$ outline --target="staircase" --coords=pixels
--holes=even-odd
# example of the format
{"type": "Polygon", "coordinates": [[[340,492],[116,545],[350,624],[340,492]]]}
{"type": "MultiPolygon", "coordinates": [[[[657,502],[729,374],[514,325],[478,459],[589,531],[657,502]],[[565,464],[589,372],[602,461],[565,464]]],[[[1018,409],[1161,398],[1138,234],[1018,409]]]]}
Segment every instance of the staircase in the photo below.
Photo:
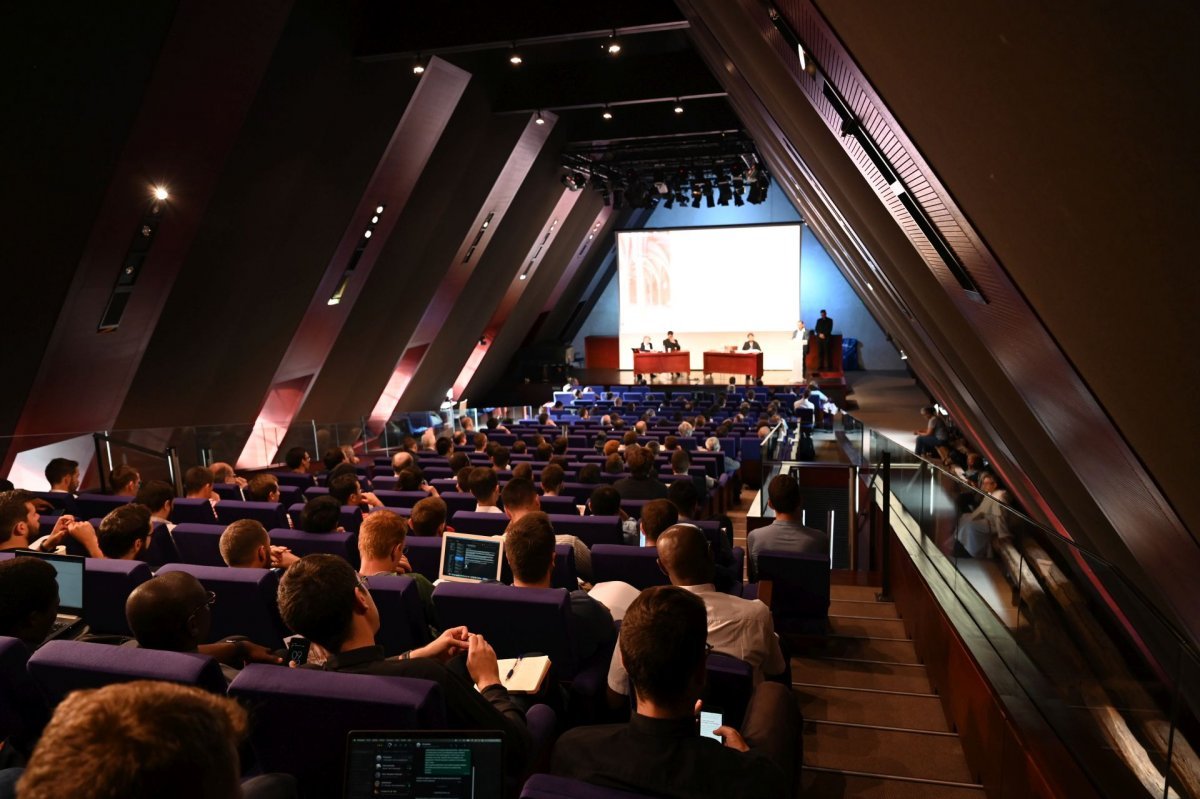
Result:
{"type": "Polygon", "coordinates": [[[802,797],[815,798],[859,797],[867,799],[982,799],[986,795],[968,768],[958,736],[948,726],[940,699],[935,693],[893,603],[874,601],[878,588],[832,585],[830,615],[831,634],[826,642],[791,658],[793,690],[804,717],[803,744],[802,797]]]}

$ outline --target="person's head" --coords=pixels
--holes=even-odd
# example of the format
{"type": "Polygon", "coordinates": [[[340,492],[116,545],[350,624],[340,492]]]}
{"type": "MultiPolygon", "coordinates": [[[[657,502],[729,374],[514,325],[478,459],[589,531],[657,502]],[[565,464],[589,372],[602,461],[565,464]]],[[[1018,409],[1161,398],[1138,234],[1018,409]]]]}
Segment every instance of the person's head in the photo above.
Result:
{"type": "Polygon", "coordinates": [[[448,437],[439,437],[435,443],[435,451],[442,456],[447,456],[454,448],[454,443],[452,439],[448,437]]]}
{"type": "Polygon", "coordinates": [[[622,444],[617,439],[610,439],[604,442],[602,453],[606,456],[610,456],[618,453],[622,444]]]}
{"type": "Polygon", "coordinates": [[[60,703],[32,755],[16,789],[23,799],[55,799],[68,796],[117,797],[141,799],[170,796],[180,799],[222,799],[241,795],[238,750],[248,730],[247,713],[236,701],[194,687],[162,682],[140,680],[73,692],[60,703]]]}
{"type": "Polygon", "coordinates": [[[394,474],[398,476],[404,469],[409,467],[413,462],[413,455],[408,451],[403,449],[392,455],[391,463],[394,474]]]}
{"type": "Polygon", "coordinates": [[[354,475],[357,479],[357,472],[355,467],[350,463],[346,462],[342,462],[329,471],[326,477],[326,481],[327,485],[340,476],[347,475],[354,475]]]}
{"type": "Polygon", "coordinates": [[[671,340],[674,340],[674,335],[673,331],[668,331],[667,334],[667,338],[671,340]]]}
{"type": "Polygon", "coordinates": [[[398,490],[407,491],[413,491],[420,490],[424,479],[423,473],[416,465],[412,465],[402,470],[397,477],[396,485],[398,490]]]}
{"type": "Polygon", "coordinates": [[[697,488],[694,481],[690,480],[674,480],[668,487],[668,499],[676,509],[680,517],[684,519],[694,518],[699,499],[697,488]]]}
{"type": "Polygon", "coordinates": [[[45,476],[47,481],[52,489],[74,492],[78,490],[80,482],[79,462],[64,458],[53,458],[45,468],[45,476]]]}
{"type": "Polygon", "coordinates": [[[158,479],[143,483],[133,501],[139,505],[144,505],[150,509],[150,515],[159,518],[170,518],[170,511],[175,503],[175,489],[170,487],[170,483],[158,479]]]}
{"type": "Polygon", "coordinates": [[[934,406],[925,406],[920,409],[920,413],[926,418],[932,418],[936,412],[934,406]]]}
{"type": "Polygon", "coordinates": [[[359,533],[358,546],[363,573],[371,573],[377,571],[395,571],[406,549],[405,543],[409,530],[408,522],[397,513],[386,509],[377,509],[366,516],[362,521],[359,533]]]}
{"type": "Polygon", "coordinates": [[[328,448],[322,455],[321,460],[326,470],[330,471],[340,464],[345,462],[345,455],[340,448],[328,448]]]}
{"type": "Polygon", "coordinates": [[[638,441],[638,435],[637,431],[632,429],[624,433],[621,441],[621,445],[627,448],[636,445],[638,441]]]}
{"type": "Polygon", "coordinates": [[[352,473],[344,473],[331,478],[328,485],[329,495],[337,500],[340,505],[349,505],[356,504],[361,492],[360,484],[357,475],[352,473]]]}
{"type": "Polygon", "coordinates": [[[995,475],[987,471],[982,471],[978,476],[978,485],[980,489],[986,493],[991,493],[999,488],[999,484],[995,475]]]}
{"type": "Polygon", "coordinates": [[[472,433],[476,427],[474,419],[469,416],[463,416],[461,419],[462,430],[468,433],[472,433]]]}
{"type": "Polygon", "coordinates": [[[475,467],[467,466],[455,472],[456,491],[460,493],[470,493],[470,479],[475,467]]]}
{"type": "Polygon", "coordinates": [[[290,630],[318,644],[329,652],[338,653],[345,642],[358,632],[376,633],[379,626],[378,612],[367,588],[345,558],[330,554],[312,554],[301,559],[290,567],[281,579],[278,591],[278,604],[281,618],[290,630]]]}
{"type": "Polygon", "coordinates": [[[149,545],[152,531],[150,510],[145,506],[136,502],[120,506],[109,512],[102,520],[97,533],[99,547],[105,557],[111,559],[138,559],[149,545]]]}
{"type": "Polygon", "coordinates": [[[754,341],[755,337],[753,333],[747,333],[747,340],[750,341],[754,341]]]}
{"type": "Polygon", "coordinates": [[[542,462],[547,461],[554,455],[552,445],[548,442],[543,442],[537,445],[535,449],[535,460],[542,462]]]}
{"type": "Polygon", "coordinates": [[[690,716],[703,689],[706,673],[707,612],[702,598],[685,590],[672,586],[656,586],[644,590],[629,606],[622,621],[619,643],[621,657],[639,701],[647,701],[667,710],[690,716]]]}
{"type": "Polygon", "coordinates": [[[592,514],[598,516],[610,516],[619,514],[621,497],[614,487],[607,485],[603,485],[596,488],[592,493],[588,502],[588,506],[592,514]]]}
{"type": "Polygon", "coordinates": [[[119,465],[111,472],[110,481],[113,496],[135,496],[140,485],[140,475],[137,469],[128,465],[119,465]]]}
{"type": "Polygon", "coordinates": [[[414,505],[409,518],[409,523],[412,535],[434,537],[441,536],[445,529],[448,510],[445,501],[438,497],[427,497],[420,500],[414,505]]]}
{"type": "Polygon", "coordinates": [[[632,432],[635,434],[635,442],[637,436],[645,436],[647,428],[647,423],[644,419],[640,419],[635,422],[634,427],[632,432]]]}
{"type": "Polygon", "coordinates": [[[550,415],[546,412],[541,412],[537,418],[540,425],[547,425],[550,420],[550,415]]]}
{"type": "Polygon", "coordinates": [[[211,628],[211,607],[216,601],[216,595],[207,591],[196,577],[186,572],[167,572],[141,584],[132,591],[126,601],[126,619],[141,648],[179,652],[195,652],[200,644],[207,643],[211,628]]]}
{"type": "Polygon", "coordinates": [[[301,517],[300,527],[303,531],[311,533],[328,533],[336,531],[340,520],[341,508],[340,502],[331,495],[323,495],[314,497],[305,504],[301,517]]]}
{"type": "Polygon", "coordinates": [[[469,489],[479,504],[487,506],[496,505],[499,495],[498,479],[495,470],[485,467],[477,467],[471,470],[469,481],[469,489]]]}
{"type": "Polygon", "coordinates": [[[555,535],[548,516],[540,511],[533,511],[513,520],[506,528],[504,550],[516,584],[534,587],[549,587],[555,554],[555,535]]]}
{"type": "Polygon", "coordinates": [[[561,488],[565,478],[565,471],[558,463],[550,463],[542,470],[541,477],[541,486],[544,493],[548,495],[556,495],[561,488]]]}
{"type": "Polygon", "coordinates": [[[796,325],[797,329],[803,329],[805,325],[806,324],[802,321],[804,320],[799,320],[796,325]]]}
{"type": "Polygon", "coordinates": [[[59,604],[59,597],[55,568],[45,561],[34,557],[17,557],[0,563],[0,635],[18,638],[31,649],[41,645],[55,622],[59,604]]]}
{"type": "Polygon", "coordinates": [[[508,447],[501,445],[497,445],[492,451],[491,456],[495,469],[502,470],[508,468],[510,456],[510,451],[508,447]]]}
{"type": "Polygon", "coordinates": [[[187,470],[184,475],[183,484],[186,498],[196,498],[211,499],[213,492],[214,477],[210,469],[202,466],[196,466],[187,470]]]}
{"type": "Polygon", "coordinates": [[[677,436],[673,435],[668,435],[664,438],[663,445],[664,449],[668,451],[673,451],[679,447],[679,442],[677,436]]]}
{"type": "Polygon", "coordinates": [[[757,436],[760,441],[766,439],[770,432],[770,427],[764,424],[760,426],[757,430],[757,436]]]}
{"type": "Polygon", "coordinates": [[[303,447],[296,446],[289,449],[285,456],[285,463],[288,468],[294,471],[301,472],[307,472],[311,461],[311,457],[308,451],[303,447]]]}
{"type": "Polygon", "coordinates": [[[800,488],[798,483],[792,476],[780,474],[774,477],[768,485],[768,503],[775,510],[777,515],[781,514],[789,516],[799,512],[802,506],[802,500],[800,488]]]}
{"type": "Polygon", "coordinates": [[[34,501],[35,497],[29,492],[21,490],[13,490],[0,493],[0,548],[7,549],[28,547],[39,531],[40,517],[34,501]]]}
{"type": "Polygon", "coordinates": [[[569,439],[565,436],[560,436],[552,442],[552,451],[554,455],[565,455],[569,446],[569,439]]]}
{"type": "Polygon", "coordinates": [[[451,449],[451,451],[459,447],[465,446],[467,442],[467,432],[460,430],[454,433],[452,439],[454,445],[451,449]]]}
{"type": "Polygon", "coordinates": [[[711,436],[704,440],[704,446],[707,451],[714,452],[720,452],[720,440],[715,436],[711,436]]]}
{"type": "Polygon", "coordinates": [[[507,482],[502,492],[501,497],[505,512],[511,519],[516,520],[531,512],[539,510],[540,502],[538,494],[532,480],[516,478],[515,477],[507,482]]]}
{"type": "Polygon", "coordinates": [[[654,462],[652,454],[645,448],[635,446],[626,450],[625,455],[626,464],[631,475],[636,479],[644,479],[649,477],[654,462]]]}
{"type": "Polygon", "coordinates": [[[622,474],[625,470],[625,463],[620,454],[613,453],[606,458],[604,469],[605,473],[610,474],[622,474]]]}
{"type": "Polygon", "coordinates": [[[694,432],[694,427],[689,421],[681,421],[678,427],[677,431],[679,438],[691,438],[694,432]]]}
{"type": "Polygon", "coordinates": [[[642,340],[642,344],[647,344],[651,343],[651,337],[649,336],[644,336],[642,340]]]}
{"type": "Polygon", "coordinates": [[[690,466],[690,458],[686,450],[680,448],[673,452],[671,458],[671,464],[673,473],[679,475],[686,474],[690,466]]]}
{"type": "Polygon", "coordinates": [[[219,552],[227,566],[235,568],[269,568],[271,564],[269,534],[261,522],[251,519],[240,519],[226,527],[219,540],[219,552]]]}
{"type": "Polygon", "coordinates": [[[456,473],[462,469],[470,466],[470,460],[468,456],[465,452],[456,451],[448,458],[448,464],[452,474],[456,473]]]}
{"type": "Polygon", "coordinates": [[[399,440],[399,447],[401,451],[412,453],[416,453],[418,450],[418,443],[417,439],[410,435],[404,435],[399,440]]]}
{"type": "Polygon", "coordinates": [[[646,503],[642,510],[640,521],[640,528],[646,539],[647,545],[653,545],[663,531],[677,523],[679,516],[676,506],[666,499],[655,499],[646,503]]]}
{"type": "Polygon", "coordinates": [[[821,309],[819,313],[821,318],[825,318],[827,317],[827,313],[825,309],[821,309]]]}
{"type": "Polygon", "coordinates": [[[690,524],[676,524],[661,533],[657,539],[658,559],[673,585],[684,586],[692,586],[713,583],[715,571],[714,560],[707,537],[700,529],[690,524]]]}
{"type": "Polygon", "coordinates": [[[518,440],[514,441],[510,448],[510,454],[514,455],[519,454],[523,455],[527,453],[528,446],[527,442],[519,438],[518,440]]]}
{"type": "Polygon", "coordinates": [[[590,484],[595,484],[600,482],[601,478],[601,470],[599,465],[595,463],[588,463],[581,466],[577,474],[576,478],[579,483],[590,484]]]}
{"type": "Polygon", "coordinates": [[[261,473],[254,475],[249,481],[244,491],[247,501],[268,502],[278,502],[280,498],[280,490],[277,476],[269,473],[261,473]]]}
{"type": "Polygon", "coordinates": [[[223,462],[217,462],[210,464],[208,468],[212,471],[215,483],[233,483],[236,476],[234,469],[230,464],[223,462]]]}
{"type": "Polygon", "coordinates": [[[533,477],[533,469],[532,464],[525,462],[513,464],[512,473],[512,478],[517,478],[532,481],[533,477]]]}

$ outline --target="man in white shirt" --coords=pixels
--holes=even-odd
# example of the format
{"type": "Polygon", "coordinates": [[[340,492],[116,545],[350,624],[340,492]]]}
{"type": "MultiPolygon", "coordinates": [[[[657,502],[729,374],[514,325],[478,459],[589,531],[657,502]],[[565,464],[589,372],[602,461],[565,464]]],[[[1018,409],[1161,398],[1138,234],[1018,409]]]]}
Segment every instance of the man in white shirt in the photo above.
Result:
{"type": "Polygon", "coordinates": [[[477,502],[475,513],[495,513],[499,514],[504,512],[497,504],[500,497],[500,489],[496,473],[493,469],[486,467],[476,467],[470,471],[469,487],[477,502]]]}
{"type": "MultiPolygon", "coordinates": [[[[688,524],[680,524],[667,528],[657,539],[658,562],[673,584],[699,596],[705,602],[708,618],[708,642],[716,652],[744,660],[752,666],[754,684],[760,683],[765,677],[783,673],[787,666],[774,628],[770,610],[761,601],[744,599],[717,591],[714,584],[714,562],[706,536],[699,528],[688,524]]],[[[617,646],[610,664],[608,683],[610,705],[616,707],[627,701],[629,681],[617,646]]]]}

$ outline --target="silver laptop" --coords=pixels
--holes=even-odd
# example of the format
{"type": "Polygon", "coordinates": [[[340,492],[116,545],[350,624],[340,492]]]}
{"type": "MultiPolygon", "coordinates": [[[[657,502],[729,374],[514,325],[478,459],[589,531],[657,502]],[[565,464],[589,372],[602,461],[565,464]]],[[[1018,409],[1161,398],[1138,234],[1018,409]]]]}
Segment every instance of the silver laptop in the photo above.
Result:
{"type": "Polygon", "coordinates": [[[350,731],[348,737],[343,798],[360,799],[437,797],[441,799],[502,799],[504,756],[501,733],[495,731],[423,731],[350,731]]]}
{"type": "Polygon", "coordinates": [[[88,631],[83,618],[84,604],[84,582],[86,558],[79,556],[63,555],[26,550],[17,550],[14,554],[18,557],[36,557],[49,563],[55,568],[59,595],[59,612],[46,640],[78,638],[88,631]]]}
{"type": "Polygon", "coordinates": [[[438,581],[451,582],[474,582],[499,581],[503,558],[503,538],[494,536],[486,536],[449,532],[443,533],[438,581]]]}

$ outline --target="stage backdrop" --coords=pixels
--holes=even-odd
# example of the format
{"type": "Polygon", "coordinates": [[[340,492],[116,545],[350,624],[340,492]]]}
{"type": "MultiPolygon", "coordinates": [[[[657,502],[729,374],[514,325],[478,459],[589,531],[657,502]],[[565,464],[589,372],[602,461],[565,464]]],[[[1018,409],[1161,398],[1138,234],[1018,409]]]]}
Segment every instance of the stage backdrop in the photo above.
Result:
{"type": "MultiPolygon", "coordinates": [[[[621,369],[633,369],[632,349],[640,345],[643,336],[650,336],[656,351],[660,351],[668,330],[673,330],[683,349],[691,353],[691,369],[701,370],[703,351],[742,345],[748,332],[753,332],[763,350],[765,370],[791,370],[791,333],[800,315],[800,224],[625,231],[617,233],[620,304],[619,333],[621,369]]],[[[815,320],[805,320],[811,329],[815,320]]]]}

